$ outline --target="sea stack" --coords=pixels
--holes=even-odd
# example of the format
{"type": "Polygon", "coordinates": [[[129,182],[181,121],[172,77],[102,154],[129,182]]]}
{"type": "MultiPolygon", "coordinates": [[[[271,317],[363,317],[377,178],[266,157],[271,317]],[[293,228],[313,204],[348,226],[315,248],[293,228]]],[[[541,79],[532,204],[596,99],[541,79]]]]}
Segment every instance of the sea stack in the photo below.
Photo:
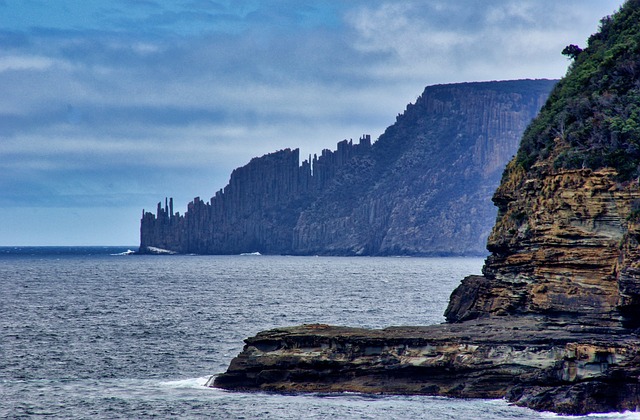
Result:
{"type": "Polygon", "coordinates": [[[467,277],[453,293],[446,313],[447,323],[428,327],[399,327],[377,330],[311,325],[267,331],[247,340],[243,352],[232,361],[228,371],[211,381],[212,385],[228,389],[292,391],[348,391],[419,394],[491,398],[504,397],[518,405],[566,414],[635,410],[640,406],[640,249],[640,0],[628,0],[616,15],[602,19],[599,31],[591,36],[585,49],[575,46],[565,50],[574,60],[565,78],[558,83],[540,113],[526,131],[517,154],[508,165],[493,199],[499,213],[487,245],[490,252],[481,276],[467,277]]]}

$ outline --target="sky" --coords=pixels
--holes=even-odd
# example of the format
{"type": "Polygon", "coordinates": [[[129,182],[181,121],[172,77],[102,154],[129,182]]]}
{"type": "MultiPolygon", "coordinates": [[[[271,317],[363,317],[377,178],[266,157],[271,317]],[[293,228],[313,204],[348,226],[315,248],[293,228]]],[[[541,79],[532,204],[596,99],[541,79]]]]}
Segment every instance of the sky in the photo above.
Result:
{"type": "Polygon", "coordinates": [[[370,134],[374,141],[429,85],[476,81],[563,77],[570,61],[560,53],[568,43],[584,46],[589,35],[597,31],[600,19],[617,11],[623,0],[324,0],[0,0],[0,246],[99,245],[138,246],[142,209],[154,211],[158,202],[173,196],[174,210],[182,212],[195,196],[207,200],[227,184],[231,171],[257,156],[287,148],[300,148],[302,157],[336,147],[337,142],[370,134]]]}

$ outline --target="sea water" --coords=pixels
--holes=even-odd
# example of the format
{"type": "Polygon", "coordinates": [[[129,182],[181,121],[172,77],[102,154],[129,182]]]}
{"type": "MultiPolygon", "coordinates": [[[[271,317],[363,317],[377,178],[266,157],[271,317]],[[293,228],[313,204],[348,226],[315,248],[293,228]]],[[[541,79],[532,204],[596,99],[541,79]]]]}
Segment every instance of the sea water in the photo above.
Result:
{"type": "MultiPolygon", "coordinates": [[[[210,376],[224,371],[233,357],[242,350],[243,339],[265,329],[309,323],[322,323],[379,329],[390,325],[424,325],[442,322],[449,295],[464,276],[481,272],[482,258],[368,258],[257,256],[129,255],[126,248],[90,248],[0,248],[0,418],[54,418],[128,419],[153,418],[284,419],[521,419],[557,417],[509,405],[505,400],[464,400],[419,396],[383,396],[352,394],[310,394],[290,395],[230,392],[203,386],[210,376]]],[[[633,413],[596,416],[600,418],[633,418],[633,413]]]]}

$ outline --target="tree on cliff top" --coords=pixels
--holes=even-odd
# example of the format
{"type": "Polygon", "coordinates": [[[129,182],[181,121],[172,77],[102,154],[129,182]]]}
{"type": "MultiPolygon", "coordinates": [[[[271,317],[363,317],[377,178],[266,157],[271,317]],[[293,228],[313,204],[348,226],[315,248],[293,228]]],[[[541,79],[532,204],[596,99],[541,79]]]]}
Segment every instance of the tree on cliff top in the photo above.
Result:
{"type": "Polygon", "coordinates": [[[585,167],[595,169],[611,166],[618,171],[621,181],[640,176],[640,0],[628,0],[615,15],[603,18],[598,32],[591,36],[585,49],[573,56],[575,60],[570,66],[566,76],[557,84],[539,115],[525,132],[516,159],[516,163],[529,170],[535,162],[553,157],[554,167],[570,169],[585,167]],[[558,138],[563,144],[562,152],[554,151],[558,138]]]}
{"type": "Polygon", "coordinates": [[[572,44],[570,44],[563,49],[562,54],[567,56],[572,59],[576,59],[583,50],[579,46],[572,44]]]}

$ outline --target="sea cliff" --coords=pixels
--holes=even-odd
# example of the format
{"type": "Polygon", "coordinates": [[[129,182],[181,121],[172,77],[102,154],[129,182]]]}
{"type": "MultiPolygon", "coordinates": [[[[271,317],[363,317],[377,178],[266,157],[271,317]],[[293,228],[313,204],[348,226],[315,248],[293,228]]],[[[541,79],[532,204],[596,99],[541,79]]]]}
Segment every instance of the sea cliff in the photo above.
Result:
{"type": "Polygon", "coordinates": [[[473,83],[429,86],[374,143],[367,134],[357,142],[344,140],[338,143],[335,151],[327,150],[300,163],[299,150],[286,149],[253,159],[246,165],[233,171],[227,186],[207,201],[196,198],[188,206],[185,215],[174,212],[172,199],[158,204],[155,213],[142,211],[140,253],[163,249],[181,253],[224,254],[259,252],[263,254],[344,255],[486,255],[485,243],[497,215],[490,199],[499,182],[503,168],[516,151],[523,131],[542,106],[555,82],[547,80],[521,80],[516,81],[473,83]]]}
{"type": "Polygon", "coordinates": [[[426,327],[401,327],[373,330],[313,325],[271,330],[248,339],[242,353],[232,361],[227,372],[210,381],[210,385],[231,389],[305,391],[313,390],[427,394],[459,397],[504,398],[518,405],[566,414],[634,410],[640,408],[640,230],[640,0],[628,0],[617,14],[602,20],[600,30],[589,39],[588,48],[579,51],[565,78],[556,85],[543,109],[524,133],[518,153],[507,167],[493,198],[499,213],[486,245],[489,251],[481,276],[468,276],[452,294],[445,314],[448,323],[426,327]]]}

